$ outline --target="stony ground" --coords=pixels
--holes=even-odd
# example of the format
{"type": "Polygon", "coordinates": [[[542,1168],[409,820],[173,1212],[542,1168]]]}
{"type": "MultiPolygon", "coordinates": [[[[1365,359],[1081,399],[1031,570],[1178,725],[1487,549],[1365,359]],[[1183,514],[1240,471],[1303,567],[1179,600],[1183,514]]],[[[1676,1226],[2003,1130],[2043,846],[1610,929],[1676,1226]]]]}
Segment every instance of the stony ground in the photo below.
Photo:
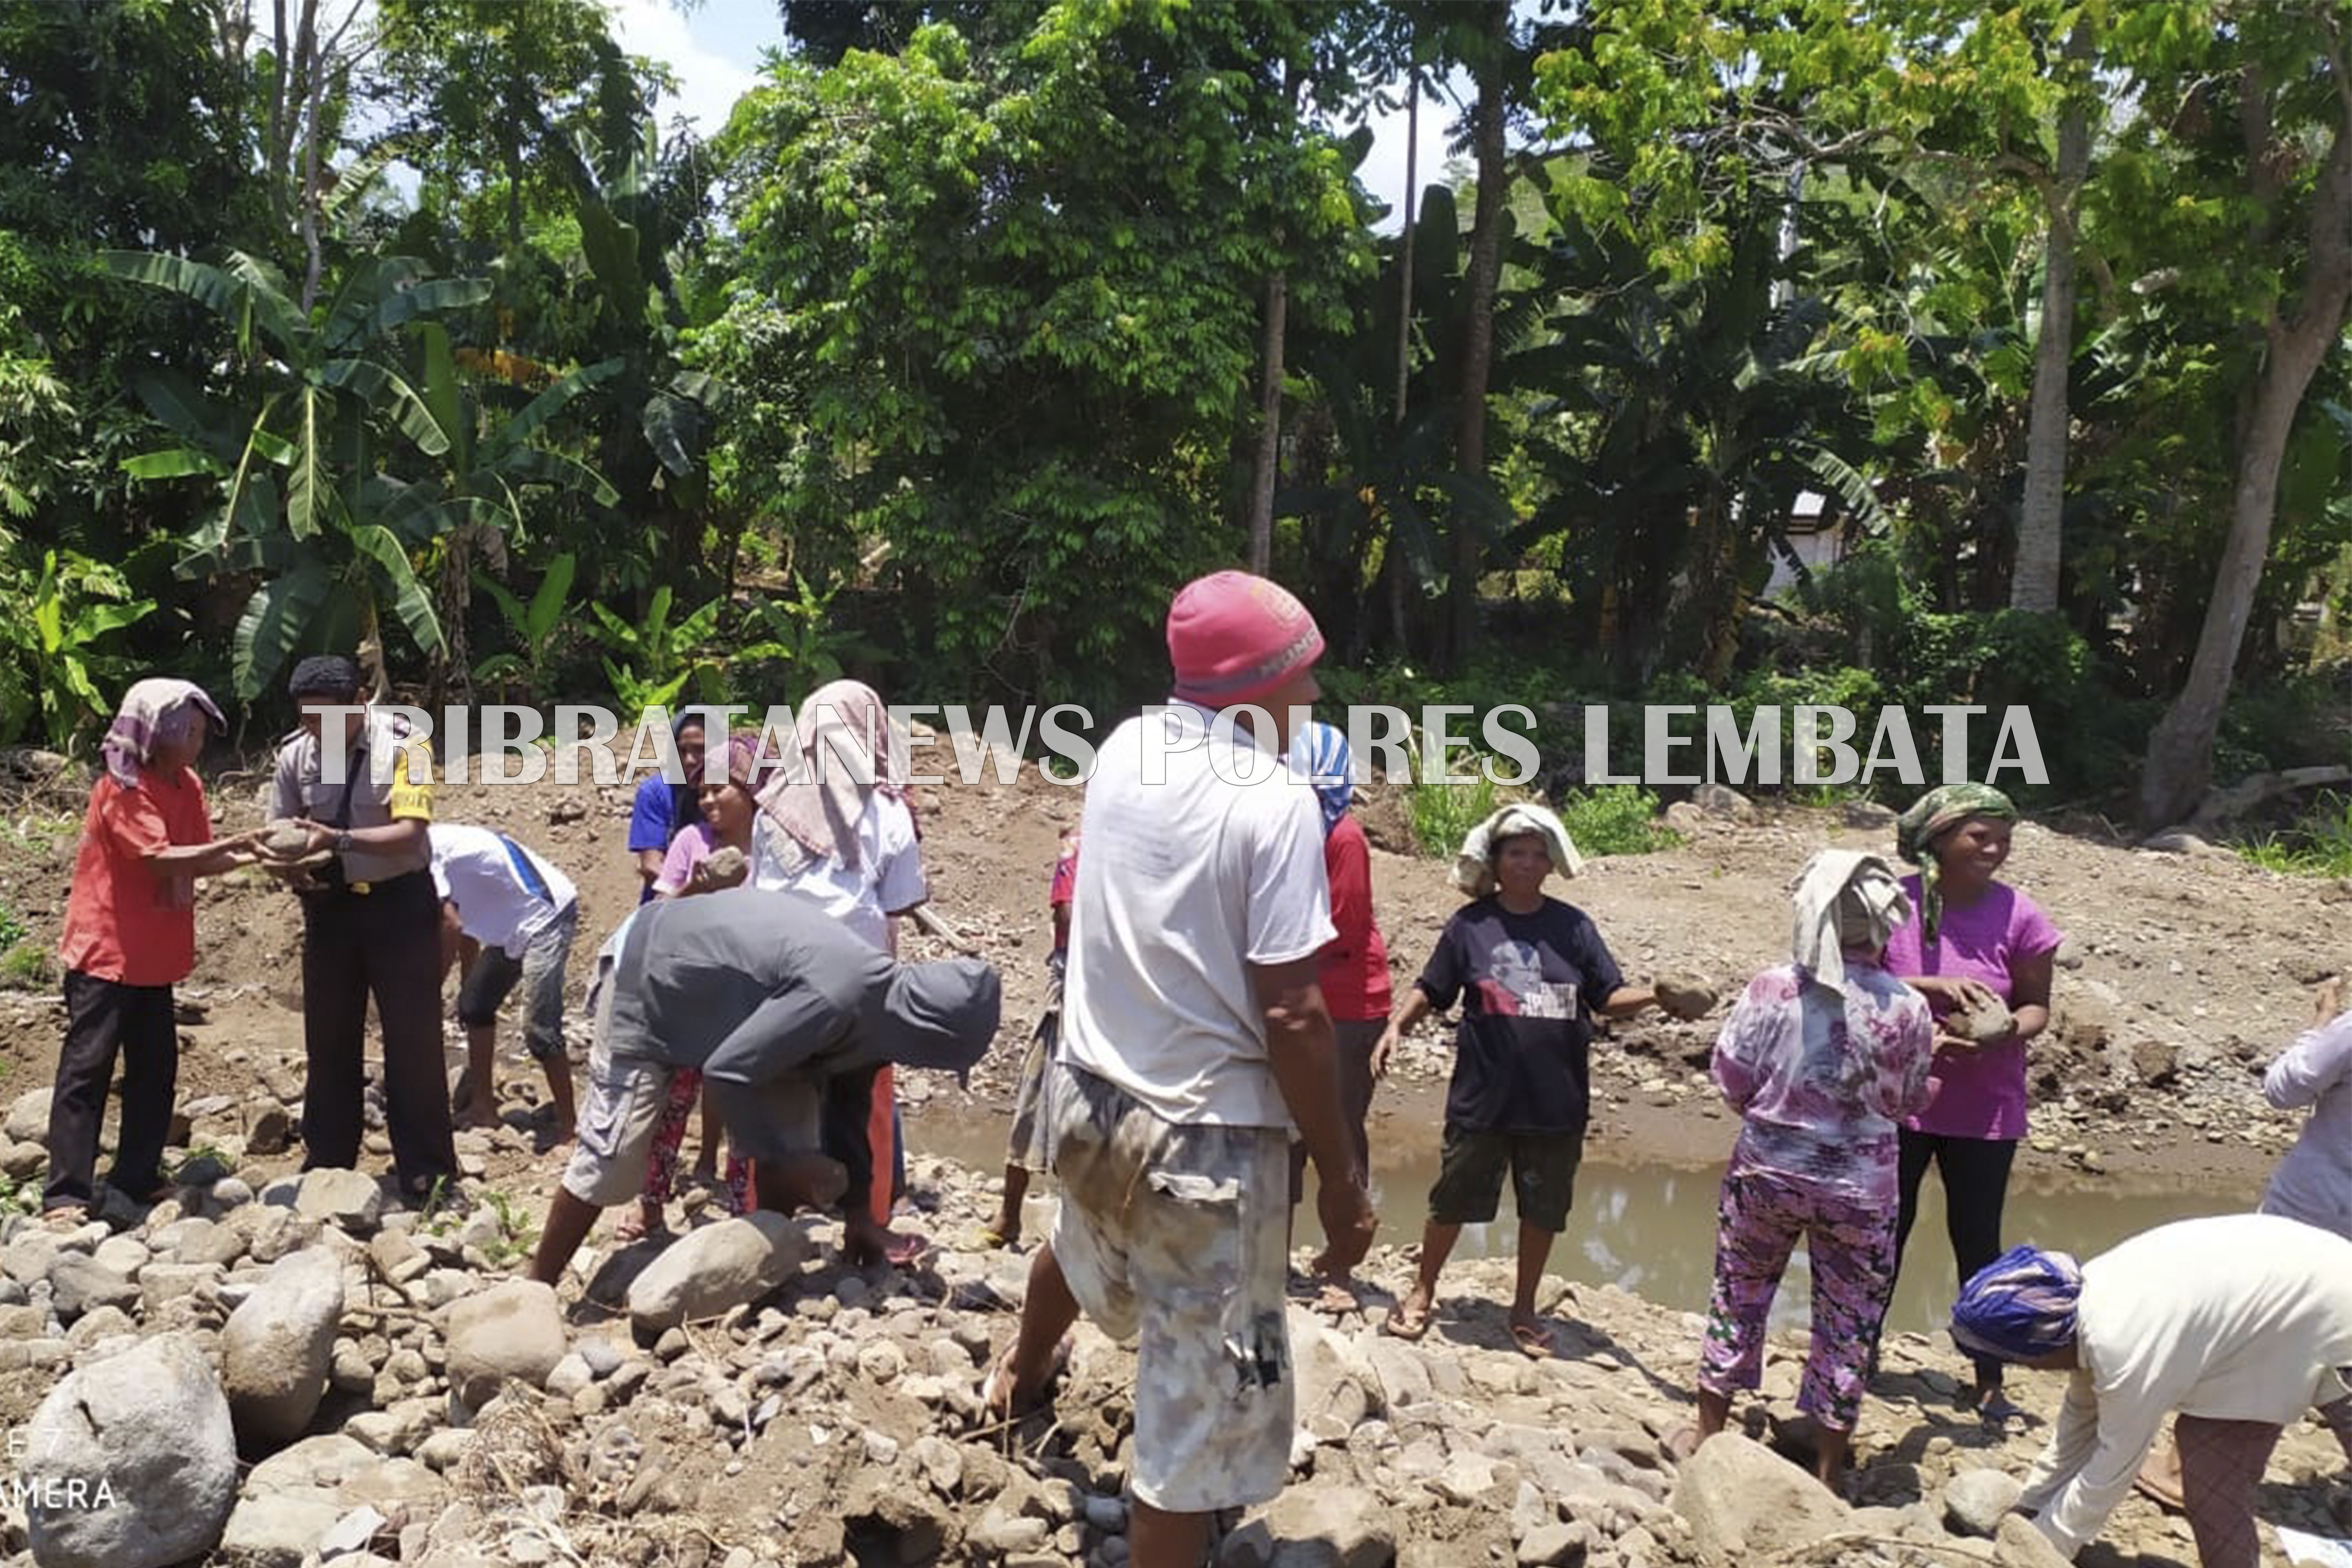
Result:
{"type": "MultiPolygon", "coordinates": [[[[914,1272],[843,1273],[823,1226],[806,1239],[704,1226],[760,1289],[756,1300],[663,1330],[634,1328],[619,1294],[657,1244],[614,1254],[600,1234],[559,1302],[509,1287],[557,1169],[521,1063],[505,1072],[506,1125],[460,1136],[466,1189],[435,1215],[386,1212],[372,1180],[289,1183],[300,1085],[297,915],[288,896],[243,876],[209,887],[199,906],[200,969],[184,991],[183,1199],[58,1239],[0,1218],[0,1422],[14,1465],[0,1551],[22,1552],[31,1449],[58,1445],[34,1415],[72,1369],[94,1371],[72,1405],[96,1421],[113,1377],[168,1456],[138,1480],[165,1519],[204,1518],[168,1479],[226,1476],[240,1495],[214,1562],[298,1564],[325,1553],[415,1563],[1119,1563],[1127,1358],[1084,1333],[1055,1415],[1004,1432],[973,1427],[981,1362],[1006,1339],[1024,1274],[1013,1257],[945,1251],[914,1272]],[[289,1405],[313,1364],[327,1399],[289,1426],[289,1405]],[[257,1299],[239,1355],[229,1317],[257,1299]],[[128,1343],[152,1360],[94,1372],[128,1343]],[[213,1421],[205,1390],[236,1411],[213,1421]]],[[[1947,1534],[1947,1488],[1959,1470],[2023,1471],[2044,1428],[1990,1436],[1954,1406],[1958,1362],[1925,1339],[1895,1342],[1864,1423],[1857,1512],[1800,1506],[1802,1477],[1733,1460],[1696,1479],[1681,1510],[1661,1441],[1686,1421],[1696,1321],[1606,1288],[1548,1293],[1574,1353],[1541,1366],[1513,1354],[1500,1320],[1507,1264],[1462,1264],[1431,1338],[1408,1348],[1372,1327],[1412,1259],[1384,1248],[1369,1268],[1370,1310],[1322,1330],[1296,1311],[1303,1398],[1298,1482],[1265,1530],[1236,1529],[1220,1560],[1258,1568],[1275,1539],[1330,1540],[1349,1550],[1279,1562],[1578,1563],[1994,1561],[1994,1542],[1947,1534]],[[1730,1522],[1696,1496],[1766,1500],[1730,1522]]],[[[2307,984],[2342,966],[2346,886],[2268,874],[2213,851],[2133,849],[2094,821],[2023,826],[2011,872],[2068,932],[2052,1041],[2034,1057],[2038,1106],[2023,1176],[2099,1190],[2260,1179],[2295,1126],[2259,1104],[2259,1067],[2305,1022],[2307,984]]],[[[1757,810],[1726,800],[1717,812],[1675,807],[1680,848],[1597,863],[1568,894],[1592,911],[1630,973],[1696,969],[1726,993],[1783,951],[1786,881],[1816,847],[1883,845],[1890,830],[1871,813],[1757,810]]],[[[919,1074],[906,1091],[938,1116],[1001,1109],[1042,988],[1045,876],[1076,793],[1034,780],[925,792],[925,850],[940,916],[1007,975],[1006,1031],[970,1089],[919,1074]]],[[[1600,1150],[1620,1159],[1718,1159],[1731,1133],[1699,1075],[1714,1026],[1642,1020],[1597,1047],[1600,1150]]],[[[585,933],[602,932],[635,901],[621,784],[446,790],[442,815],[508,828],[557,859],[583,887],[585,933]]],[[[0,826],[0,901],[42,942],[55,941],[82,791],[71,784],[23,794],[0,826]]],[[[45,1161],[34,1094],[53,1073],[62,1009],[39,990],[0,998],[0,1178],[35,1181],[45,1161]]],[[[1456,900],[1438,863],[1401,854],[1394,801],[1370,798],[1380,911],[1404,984],[1456,900]]],[[[2283,1447],[2264,1492],[2266,1518],[2334,1534],[2340,1456],[2312,1428],[2283,1447]]],[[[980,1180],[917,1153],[921,1229],[954,1247],[993,1208],[980,1180]]],[[[2134,1499],[2087,1563],[2192,1562],[2180,1527],[2134,1499]]],[[[1447,1059],[1434,1030],[1409,1048],[1378,1115],[1432,1117],[1447,1059]]],[[[1751,1422],[1784,1439],[1796,1363],[1777,1358],[1751,1422]]],[[[259,821],[255,774],[213,781],[224,831],[259,821]]],[[[41,1562],[128,1563],[120,1541],[81,1558],[51,1542],[41,1562]]],[[[2056,1382],[2026,1378],[2023,1403],[2046,1418],[2056,1382]]],[[[1982,1514],[1986,1479],[1958,1488],[1960,1512],[1982,1514]]],[[[910,954],[948,952],[941,937],[913,933],[910,954]]]]}
{"type": "MultiPolygon", "coordinates": [[[[1016,1254],[942,1251],[911,1270],[846,1271],[835,1262],[834,1227],[815,1221],[717,1221],[619,1252],[592,1248],[559,1294],[513,1279],[510,1219],[485,1203],[463,1215],[393,1210],[369,1177],[323,1171],[301,1179],[225,1177],[129,1225],[58,1235],[14,1218],[0,1232],[0,1398],[16,1471],[0,1518],[0,1550],[38,1565],[191,1562],[262,1565],[574,1563],[739,1568],[933,1563],[1118,1568],[1132,1357],[1083,1326],[1053,1407],[1008,1428],[982,1421],[977,1394],[986,1360],[1009,1342],[1026,1269],[1016,1254]],[[112,1478],[110,1508],[46,1507],[74,1479],[112,1478]],[[143,1531],[182,1533],[177,1555],[138,1556],[143,1531]],[[43,1531],[26,1550],[28,1505],[43,1531]]],[[[1555,1563],[1623,1568],[1706,1563],[2035,1564],[2029,1539],[1990,1540],[2061,1393],[2054,1377],[2020,1380],[2031,1423],[1993,1435],[1956,1406],[1961,1363],[1921,1335],[1895,1339],[1864,1418],[1851,1509],[1761,1447],[1724,1439],[1678,1468],[1665,1444],[1685,1423],[1699,1322],[1618,1291],[1549,1281],[1542,1297],[1564,1353],[1537,1363],[1511,1351],[1502,1315],[1507,1265],[1470,1263],[1450,1275],[1435,1328],[1417,1345],[1380,1335],[1374,1323],[1411,1267],[1405,1253],[1384,1248],[1365,1272],[1364,1310],[1335,1321],[1291,1309],[1299,1410],[1293,1488],[1272,1508],[1225,1522],[1220,1565],[1555,1563]]],[[[2265,1518],[2331,1534],[2347,1497],[2332,1439],[2312,1426],[2291,1431],[2263,1492],[2265,1518]]],[[[2194,1562],[2182,1528],[2135,1497],[2084,1562],[2103,1568],[2194,1562]]],[[[969,1234],[992,1196],[981,1177],[924,1159],[913,1183],[936,1235],[969,1234]]],[[[1751,1436],[1801,1457],[1794,1346],[1780,1346],[1743,1418],[1751,1436]]],[[[28,1100],[11,1112],[18,1133],[40,1108],[28,1100]]]]}

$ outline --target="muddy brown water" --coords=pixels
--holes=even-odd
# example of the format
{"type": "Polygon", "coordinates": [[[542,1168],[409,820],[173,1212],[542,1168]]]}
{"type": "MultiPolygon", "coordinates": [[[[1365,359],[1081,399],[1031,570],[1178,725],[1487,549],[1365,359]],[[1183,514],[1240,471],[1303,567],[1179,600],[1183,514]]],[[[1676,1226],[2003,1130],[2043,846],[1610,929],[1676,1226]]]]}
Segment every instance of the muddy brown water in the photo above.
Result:
{"type": "MultiPolygon", "coordinates": [[[[1724,1165],[1625,1164],[1589,1154],[1579,1173],[1574,1211],[1551,1256],[1549,1270],[1583,1284],[1612,1283],[1662,1306],[1704,1312],[1711,1288],[1717,1201],[1724,1165]]],[[[2174,1220],[2251,1210],[2260,1197],[2259,1186],[2239,1191],[2207,1183],[2192,1189],[2121,1191],[2084,1184],[2050,1185],[2021,1177],[2011,1185],[2004,1213],[2004,1243],[2032,1242],[2089,1258],[2139,1232],[2174,1220]]],[[[1416,1242],[1437,1168],[1440,1130],[1433,1121],[1376,1116],[1372,1137],[1373,1197],[1381,1217],[1381,1244],[1409,1245],[1416,1242]]],[[[1944,1327],[1958,1282],[1947,1236],[1941,1186],[1931,1172],[1889,1319],[1889,1331],[1935,1331],[1944,1327]]],[[[998,1171],[1003,1161],[1007,1120],[1001,1115],[938,1107],[908,1115],[906,1138],[911,1152],[950,1157],[975,1170],[998,1171]]],[[[1455,1257],[1507,1256],[1516,1248],[1517,1228],[1507,1191],[1496,1223],[1465,1228],[1455,1257]]],[[[1774,1303],[1775,1327],[1801,1328],[1810,1310],[1808,1260],[1800,1247],[1774,1303]]],[[[1033,1240],[1048,1220],[1051,1182],[1032,1184],[1028,1226],[1033,1240]]],[[[1311,1179],[1297,1245],[1315,1241],[1311,1179]]]]}

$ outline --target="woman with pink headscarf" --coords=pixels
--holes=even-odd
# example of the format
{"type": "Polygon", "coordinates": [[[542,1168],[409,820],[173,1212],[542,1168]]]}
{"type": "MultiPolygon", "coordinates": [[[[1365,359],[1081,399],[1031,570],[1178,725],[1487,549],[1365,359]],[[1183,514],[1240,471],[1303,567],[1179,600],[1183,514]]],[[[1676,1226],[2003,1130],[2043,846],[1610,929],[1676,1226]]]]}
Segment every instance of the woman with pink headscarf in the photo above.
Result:
{"type": "Polygon", "coordinates": [[[121,1123],[109,1184],[136,1203],[156,1202],[169,1191],[161,1168],[173,1101],[178,1048],[173,989],[194,966],[194,879],[235,869],[256,859],[250,835],[215,842],[204,788],[192,769],[220,711],[202,689],[184,680],[152,679],[131,686],[102,743],[104,770],[92,787],[76,859],[60,949],[68,1023],[52,1099],[44,1215],[60,1224],[79,1224],[97,1201],[95,1171],[104,1109],[118,1055],[123,1066],[121,1123]]]}
{"type": "MultiPolygon", "coordinates": [[[[908,747],[877,693],[863,683],[843,680],[821,686],[803,701],[794,725],[795,753],[760,795],[761,814],[753,828],[752,886],[793,892],[827,910],[877,949],[896,954],[893,918],[908,914],[929,899],[915,819],[906,795],[910,771],[908,747]]],[[[887,1228],[895,1195],[892,1079],[887,1066],[873,1076],[852,1074],[834,1079],[825,1106],[824,1147],[849,1170],[851,1197],[845,1218],[845,1250],[853,1263],[909,1261],[922,1251],[919,1238],[895,1239],[887,1228]]]]}

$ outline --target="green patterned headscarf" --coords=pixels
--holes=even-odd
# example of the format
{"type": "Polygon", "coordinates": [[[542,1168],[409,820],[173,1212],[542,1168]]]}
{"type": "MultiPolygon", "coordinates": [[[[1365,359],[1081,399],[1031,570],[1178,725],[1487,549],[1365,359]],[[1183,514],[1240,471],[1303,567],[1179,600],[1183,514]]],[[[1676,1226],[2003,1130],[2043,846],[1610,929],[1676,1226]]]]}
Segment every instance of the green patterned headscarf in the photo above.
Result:
{"type": "Polygon", "coordinates": [[[1933,944],[1937,939],[1941,917],[1940,868],[1934,848],[1937,839],[1971,816],[2013,822],[2020,816],[2015,805],[2002,791],[1984,783],[1961,783],[1940,786],[1925,795],[1897,819],[1895,846],[1898,856],[1920,868],[1922,889],[1920,914],[1922,943],[1933,944]]]}

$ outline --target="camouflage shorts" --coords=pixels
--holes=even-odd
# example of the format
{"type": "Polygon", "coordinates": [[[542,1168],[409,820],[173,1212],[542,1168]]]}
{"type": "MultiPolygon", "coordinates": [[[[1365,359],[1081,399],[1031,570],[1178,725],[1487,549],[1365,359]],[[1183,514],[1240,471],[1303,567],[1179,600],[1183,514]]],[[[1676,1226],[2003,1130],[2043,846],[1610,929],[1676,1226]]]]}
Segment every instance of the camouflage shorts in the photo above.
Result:
{"type": "Polygon", "coordinates": [[[1139,1341],[1132,1484],[1137,1500],[1164,1511],[1193,1513],[1245,1506],[1276,1497],[1287,1480],[1295,1405],[1286,1320],[1287,1134],[1285,1130],[1169,1124],[1109,1083],[1064,1063],[1049,1068],[1053,1172],[1063,1194],[1051,1245],[1074,1295],[1089,1316],[1113,1338],[1139,1341]]]}

